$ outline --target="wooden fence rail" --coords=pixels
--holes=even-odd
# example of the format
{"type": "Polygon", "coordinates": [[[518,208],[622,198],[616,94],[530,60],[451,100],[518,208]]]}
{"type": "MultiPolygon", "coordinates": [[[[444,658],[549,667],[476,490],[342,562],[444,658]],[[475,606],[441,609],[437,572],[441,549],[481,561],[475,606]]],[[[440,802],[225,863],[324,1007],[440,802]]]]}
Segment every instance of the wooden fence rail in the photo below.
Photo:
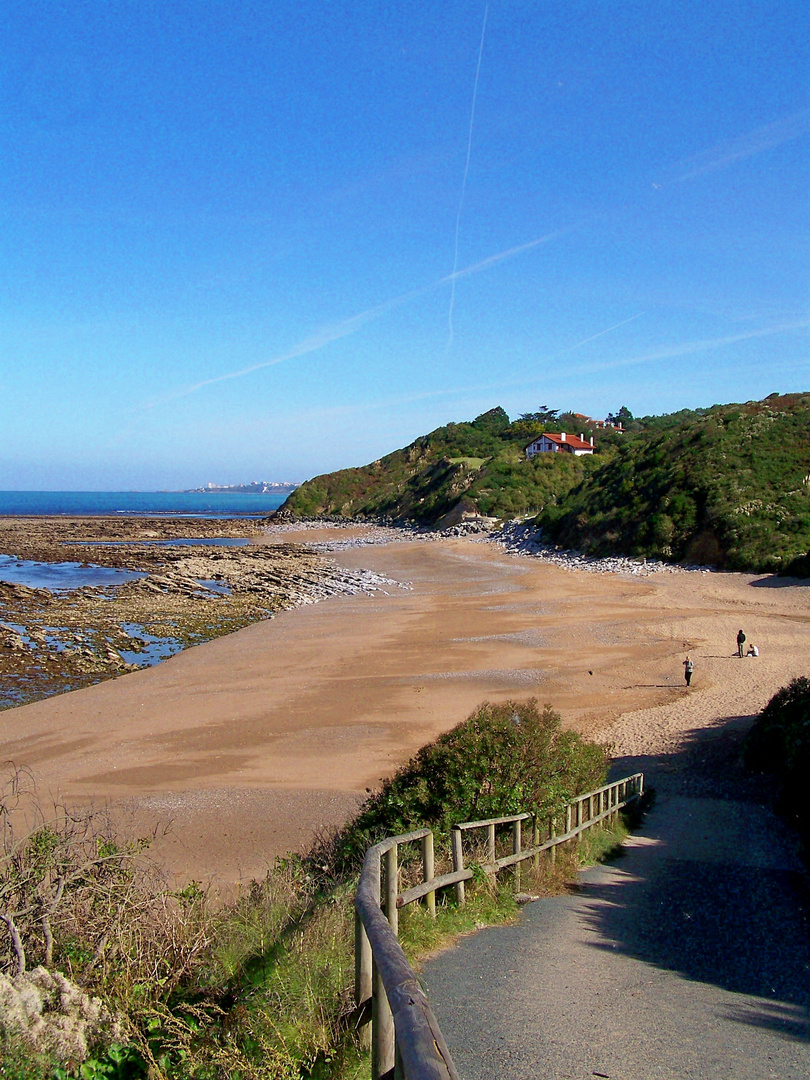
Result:
{"type": "Polygon", "coordinates": [[[464,864],[462,834],[471,830],[486,830],[487,861],[478,868],[492,875],[514,866],[515,884],[519,890],[521,863],[530,857],[537,864],[541,852],[550,851],[553,859],[558,845],[571,841],[587,829],[616,816],[621,809],[639,798],[643,791],[643,774],[638,773],[573,799],[565,809],[563,832],[556,833],[557,821],[542,822],[529,813],[462,823],[451,828],[452,872],[434,877],[434,837],[427,827],[383,840],[366,851],[355,901],[355,1015],[361,1045],[371,1048],[371,1080],[459,1080],[431,1007],[398,942],[398,909],[424,897],[430,915],[435,916],[436,892],[443,888],[454,886],[457,903],[465,902],[465,884],[476,872],[464,864]],[[423,882],[399,892],[399,846],[420,842],[423,882]],[[497,858],[496,828],[511,825],[511,853],[497,858]],[[531,822],[532,837],[530,846],[523,847],[523,823],[531,822]],[[547,839],[541,840],[541,833],[547,830],[547,839]]]}

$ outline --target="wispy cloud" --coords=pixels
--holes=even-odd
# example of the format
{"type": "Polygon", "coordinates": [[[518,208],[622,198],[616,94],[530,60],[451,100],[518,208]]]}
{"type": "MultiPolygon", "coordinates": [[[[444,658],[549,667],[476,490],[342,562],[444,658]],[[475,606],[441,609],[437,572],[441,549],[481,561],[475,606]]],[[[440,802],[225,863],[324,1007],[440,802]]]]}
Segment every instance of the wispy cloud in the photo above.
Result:
{"type": "MultiPolygon", "coordinates": [[[[526,369],[522,369],[508,379],[485,384],[450,387],[387,402],[388,405],[402,404],[418,398],[499,391],[534,385],[542,378],[544,382],[570,382],[573,376],[589,375],[616,368],[629,367],[708,352],[747,340],[777,335],[810,327],[810,319],[802,319],[770,325],[759,329],[715,338],[696,339],[666,346],[648,352],[611,361],[599,362],[577,366],[575,371],[552,363],[560,356],[624,324],[619,324],[550,356],[539,358],[533,366],[533,374],[527,378],[525,374],[526,369]]],[[[625,323],[641,316],[637,314],[625,323]]]]}
{"type": "Polygon", "coordinates": [[[641,312],[610,327],[586,338],[566,348],[558,356],[575,350],[629,323],[643,316],[647,312],[641,312]]]}
{"type": "MultiPolygon", "coordinates": [[[[441,398],[459,398],[463,395],[477,395],[535,385],[541,377],[545,382],[570,381],[571,370],[549,369],[543,366],[560,354],[538,360],[529,378],[519,372],[509,379],[492,382],[447,386],[337,405],[311,409],[295,414],[283,413],[283,421],[297,427],[302,423],[322,423],[334,418],[345,418],[369,413],[377,414],[418,402],[441,398]]],[[[774,335],[810,326],[810,319],[786,322],[743,333],[713,338],[692,340],[619,360],[577,367],[577,374],[592,374],[615,368],[625,367],[706,352],[745,340],[774,335]]],[[[641,317],[641,313],[562,351],[567,352],[632,320],[641,317]]],[[[790,365],[786,370],[794,370],[802,365],[790,365]]],[[[777,364],[772,370],[782,370],[777,364]]]]}
{"type": "Polygon", "coordinates": [[[781,323],[758,329],[725,336],[692,340],[664,347],[635,356],[586,365],[578,369],[580,373],[593,373],[611,369],[638,365],[707,352],[748,340],[781,334],[810,326],[810,318],[781,323]]]}
{"type": "Polygon", "coordinates": [[[209,386],[226,381],[241,378],[253,373],[318,351],[335,341],[354,334],[367,324],[392,310],[402,306],[458,279],[482,272],[510,259],[534,249],[571,231],[577,226],[570,226],[550,233],[523,244],[504,250],[443,277],[429,284],[396,296],[341,321],[322,327],[286,351],[273,357],[239,369],[208,378],[156,397],[147,402],[143,408],[150,409],[193,394],[209,386]]]}
{"type": "Polygon", "coordinates": [[[480,272],[506,260],[529,251],[571,232],[579,226],[575,225],[559,229],[533,240],[498,253],[444,277],[419,292],[426,292],[451,282],[454,280],[480,272]]]}
{"type": "Polygon", "coordinates": [[[682,183],[708,173],[720,170],[736,162],[753,156],[798,138],[810,130],[810,108],[789,115],[745,133],[733,139],[725,141],[683,160],[675,165],[665,183],[682,183]]]}
{"type": "MultiPolygon", "coordinates": [[[[544,358],[544,363],[550,363],[582,347],[590,342],[602,337],[635,320],[642,317],[647,312],[641,312],[610,327],[591,335],[544,358]]],[[[537,370],[537,363],[533,362],[530,366],[518,369],[515,373],[511,382],[503,385],[521,385],[526,382],[523,380],[515,384],[514,377],[531,370],[537,370]]]]}

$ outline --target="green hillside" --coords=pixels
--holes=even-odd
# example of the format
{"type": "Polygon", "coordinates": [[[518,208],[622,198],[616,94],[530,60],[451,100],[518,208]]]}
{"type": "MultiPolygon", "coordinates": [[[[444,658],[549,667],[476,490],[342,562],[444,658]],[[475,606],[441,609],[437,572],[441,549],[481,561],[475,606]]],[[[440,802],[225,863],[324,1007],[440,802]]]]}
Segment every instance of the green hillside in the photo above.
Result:
{"type": "Polygon", "coordinates": [[[524,445],[545,426],[535,420],[520,419],[512,424],[503,409],[495,408],[468,423],[448,424],[369,465],[318,476],[299,487],[286,501],[283,508],[298,516],[390,517],[433,525],[441,522],[449,513],[465,511],[504,518],[536,513],[583,479],[594,467],[594,459],[563,455],[541,455],[530,461],[525,458],[524,445]]]}
{"type": "Polygon", "coordinates": [[[367,466],[319,476],[297,488],[282,508],[297,516],[389,517],[440,526],[458,519],[462,512],[505,518],[533,515],[549,540],[593,554],[618,553],[716,565],[732,570],[810,572],[810,394],[795,394],[635,420],[624,410],[626,432],[595,431],[595,455],[542,454],[527,461],[523,448],[540,430],[583,432],[574,416],[545,409],[513,421],[498,407],[468,423],[446,425],[367,466]]]}
{"type": "Polygon", "coordinates": [[[557,542],[596,554],[618,552],[680,561],[706,563],[734,570],[802,570],[800,561],[810,549],[810,394],[792,394],[739,405],[716,406],[705,410],[642,420],[638,432],[626,434],[612,459],[583,480],[559,505],[546,508],[537,521],[557,542]]]}

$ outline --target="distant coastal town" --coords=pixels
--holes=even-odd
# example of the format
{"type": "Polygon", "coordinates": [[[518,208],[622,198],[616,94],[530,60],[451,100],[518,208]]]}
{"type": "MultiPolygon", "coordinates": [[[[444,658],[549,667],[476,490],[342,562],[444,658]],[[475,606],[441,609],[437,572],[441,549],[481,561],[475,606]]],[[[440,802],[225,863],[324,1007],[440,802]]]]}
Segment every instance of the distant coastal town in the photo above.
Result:
{"type": "Polygon", "coordinates": [[[185,489],[183,493],[205,493],[209,492],[218,493],[253,494],[269,494],[290,492],[300,486],[300,482],[282,482],[254,481],[246,484],[220,485],[209,483],[201,487],[190,489],[185,489]]]}

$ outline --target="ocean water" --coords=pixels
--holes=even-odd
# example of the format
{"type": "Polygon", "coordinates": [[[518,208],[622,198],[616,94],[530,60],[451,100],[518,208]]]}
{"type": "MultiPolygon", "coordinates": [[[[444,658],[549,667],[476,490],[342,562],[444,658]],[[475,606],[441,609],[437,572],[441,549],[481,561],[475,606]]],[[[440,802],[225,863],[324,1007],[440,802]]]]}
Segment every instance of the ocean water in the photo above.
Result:
{"type": "Polygon", "coordinates": [[[258,494],[175,492],[70,492],[0,491],[0,516],[89,516],[106,515],[188,517],[213,519],[230,517],[261,518],[281,506],[289,493],[258,494]]]}

